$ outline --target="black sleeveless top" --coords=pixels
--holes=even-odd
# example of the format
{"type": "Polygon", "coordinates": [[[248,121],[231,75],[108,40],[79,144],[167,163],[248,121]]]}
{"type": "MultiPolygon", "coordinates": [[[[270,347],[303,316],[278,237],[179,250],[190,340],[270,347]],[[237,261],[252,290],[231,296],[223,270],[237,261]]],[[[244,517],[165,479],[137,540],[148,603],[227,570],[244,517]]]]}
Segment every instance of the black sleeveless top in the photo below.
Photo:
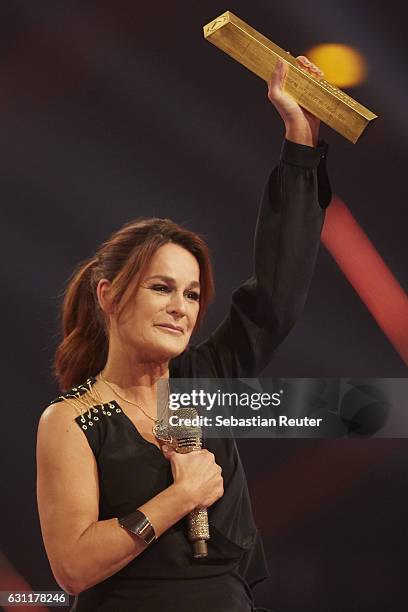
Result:
{"type": "MultiPolygon", "coordinates": [[[[254,275],[233,294],[230,314],[205,342],[188,349],[170,363],[170,376],[177,378],[225,378],[258,376],[270,360],[274,350],[289,331],[302,309],[313,271],[326,207],[330,200],[330,190],[323,161],[328,147],[322,145],[315,149],[285,141],[279,166],[272,172],[264,190],[255,236],[254,275]]],[[[253,609],[251,588],[269,575],[261,540],[253,518],[247,483],[234,439],[205,439],[204,446],[213,453],[223,471],[224,494],[208,511],[211,538],[206,560],[194,560],[183,520],[179,521],[137,557],[114,575],[80,594],[72,609],[79,612],[156,612],[160,610],[184,612],[248,612],[253,609]]],[[[158,448],[143,438],[117,402],[113,401],[102,406],[96,406],[76,419],[91,447],[97,462],[100,492],[99,520],[127,515],[172,483],[171,467],[158,448]]],[[[92,378],[67,393],[65,397],[84,393],[96,380],[92,378]]],[[[61,395],[54,402],[62,401],[61,395]]]]}
{"type": "MultiPolygon", "coordinates": [[[[208,601],[203,608],[194,606],[196,610],[213,611],[223,596],[228,602],[233,594],[237,597],[237,611],[248,612],[252,609],[252,594],[247,583],[254,584],[268,575],[261,542],[253,520],[245,478],[234,439],[207,439],[203,445],[214,453],[223,470],[225,492],[221,504],[217,501],[208,511],[211,538],[208,544],[208,557],[204,560],[193,560],[184,519],[171,527],[137,557],[111,577],[79,595],[74,611],[121,611],[130,610],[161,610],[165,603],[168,610],[168,598],[174,596],[174,583],[177,582],[184,608],[178,604],[177,610],[192,612],[186,601],[187,592],[196,599],[203,588],[208,601]]],[[[173,482],[170,463],[156,446],[143,438],[117,402],[112,401],[103,405],[95,406],[75,419],[85,434],[97,461],[100,493],[99,520],[125,516],[166,488],[173,482]]],[[[92,378],[66,394],[65,397],[83,394],[96,380],[92,378]]]]}

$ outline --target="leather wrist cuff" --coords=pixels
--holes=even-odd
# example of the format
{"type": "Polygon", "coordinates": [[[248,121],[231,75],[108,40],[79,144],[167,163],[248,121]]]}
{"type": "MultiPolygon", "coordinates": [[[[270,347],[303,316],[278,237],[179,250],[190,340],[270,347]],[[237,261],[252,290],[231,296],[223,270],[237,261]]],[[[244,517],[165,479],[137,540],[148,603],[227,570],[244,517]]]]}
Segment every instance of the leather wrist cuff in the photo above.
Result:
{"type": "Polygon", "coordinates": [[[156,538],[154,529],[149,519],[140,511],[136,509],[136,511],[128,515],[118,518],[119,525],[123,528],[138,536],[148,545],[152,543],[156,538]]]}

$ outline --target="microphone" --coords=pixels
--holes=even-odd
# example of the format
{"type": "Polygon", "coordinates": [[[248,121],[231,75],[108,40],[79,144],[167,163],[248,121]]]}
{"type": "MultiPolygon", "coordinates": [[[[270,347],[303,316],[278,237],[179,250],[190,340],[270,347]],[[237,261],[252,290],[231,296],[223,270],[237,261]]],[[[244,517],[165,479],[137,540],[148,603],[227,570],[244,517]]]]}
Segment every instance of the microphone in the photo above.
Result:
{"type": "MultiPolygon", "coordinates": [[[[192,425],[195,418],[195,423],[199,423],[199,417],[197,412],[194,408],[188,407],[182,407],[172,411],[172,420],[174,424],[169,424],[166,428],[166,433],[170,435],[175,445],[175,450],[180,453],[184,454],[201,450],[202,446],[202,432],[201,427],[197,424],[192,425]]],[[[197,559],[208,557],[207,541],[210,539],[207,508],[198,507],[191,511],[187,517],[188,529],[188,537],[192,545],[193,553],[193,557],[197,559]]]]}

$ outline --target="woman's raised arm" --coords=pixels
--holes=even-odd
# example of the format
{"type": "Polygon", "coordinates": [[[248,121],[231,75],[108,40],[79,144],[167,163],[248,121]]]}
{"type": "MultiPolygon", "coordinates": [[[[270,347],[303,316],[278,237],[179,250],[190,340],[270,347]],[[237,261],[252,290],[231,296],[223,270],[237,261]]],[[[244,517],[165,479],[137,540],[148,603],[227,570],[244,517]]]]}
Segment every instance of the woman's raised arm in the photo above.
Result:
{"type": "MultiPolygon", "coordinates": [[[[285,124],[286,136],[279,164],[272,172],[264,189],[255,232],[254,261],[254,275],[233,293],[230,312],[221,324],[205,342],[184,352],[178,365],[176,360],[172,368],[172,375],[176,377],[180,364],[184,375],[190,369],[193,377],[196,370],[194,363],[200,362],[200,372],[208,371],[208,377],[247,377],[258,376],[270,360],[274,351],[290,330],[302,311],[314,270],[324,218],[324,210],[331,200],[331,191],[325,169],[326,145],[317,143],[319,120],[299,106],[282,88],[286,70],[282,62],[278,67],[268,87],[268,97],[277,109],[285,124]]],[[[308,66],[306,58],[300,57],[299,62],[320,77],[317,67],[308,66]]]]}

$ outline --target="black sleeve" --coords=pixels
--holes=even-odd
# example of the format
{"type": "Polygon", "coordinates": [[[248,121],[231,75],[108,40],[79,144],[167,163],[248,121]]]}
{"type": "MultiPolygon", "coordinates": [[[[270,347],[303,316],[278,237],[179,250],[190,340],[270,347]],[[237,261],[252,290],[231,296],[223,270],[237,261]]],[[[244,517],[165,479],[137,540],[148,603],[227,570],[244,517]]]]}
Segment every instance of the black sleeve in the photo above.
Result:
{"type": "Polygon", "coordinates": [[[207,370],[208,376],[227,377],[249,377],[258,376],[268,363],[275,349],[287,335],[303,309],[316,261],[325,211],[331,199],[331,191],[325,168],[327,145],[321,142],[316,149],[284,140],[280,161],[269,177],[264,189],[255,232],[254,261],[254,275],[234,292],[229,314],[208,339],[183,353],[184,372],[202,377],[207,370]],[[187,366],[186,359],[202,366],[197,368],[190,362],[187,366]]]}

